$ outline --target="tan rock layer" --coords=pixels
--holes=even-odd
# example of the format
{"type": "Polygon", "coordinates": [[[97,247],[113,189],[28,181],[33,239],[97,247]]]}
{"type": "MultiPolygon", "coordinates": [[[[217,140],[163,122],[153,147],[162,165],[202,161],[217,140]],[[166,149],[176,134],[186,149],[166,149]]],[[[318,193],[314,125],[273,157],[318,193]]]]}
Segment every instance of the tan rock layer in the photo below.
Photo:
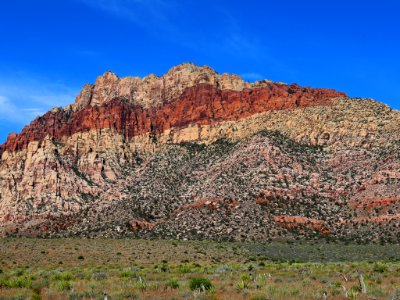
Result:
{"type": "MultiPolygon", "coordinates": [[[[172,101],[182,94],[185,89],[200,84],[209,84],[219,89],[226,89],[239,91],[252,86],[250,83],[245,83],[243,79],[236,75],[226,73],[221,75],[211,68],[207,66],[197,66],[191,63],[185,63],[172,68],[165,74],[159,77],[153,74],[147,76],[143,78],[131,76],[120,78],[115,74],[111,72],[107,72],[103,75],[98,77],[94,85],[91,84],[85,85],[81,92],[77,97],[75,102],[71,107],[75,112],[88,105],[100,105],[108,102],[118,97],[126,99],[129,103],[147,108],[161,105],[172,101]]],[[[261,81],[255,85],[262,85],[261,81]]]]}

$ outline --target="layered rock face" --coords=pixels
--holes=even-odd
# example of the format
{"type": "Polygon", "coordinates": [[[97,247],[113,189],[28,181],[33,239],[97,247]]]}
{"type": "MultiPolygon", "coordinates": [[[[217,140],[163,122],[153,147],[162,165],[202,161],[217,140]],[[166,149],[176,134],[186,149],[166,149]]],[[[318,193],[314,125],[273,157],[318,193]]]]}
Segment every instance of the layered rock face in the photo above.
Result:
{"type": "Polygon", "coordinates": [[[160,106],[177,98],[181,95],[186,88],[196,86],[200,84],[208,84],[218,89],[240,91],[245,87],[251,87],[251,84],[245,83],[243,79],[238,76],[227,74],[219,75],[211,68],[206,66],[198,67],[193,64],[187,63],[175,67],[171,69],[164,75],[160,77],[153,74],[147,76],[143,78],[137,77],[130,77],[120,78],[112,72],[107,72],[102,76],[98,77],[94,85],[85,85],[82,91],[78,96],[72,108],[74,110],[78,110],[88,105],[100,105],[108,102],[116,98],[122,98],[133,104],[146,108],[160,106]]]}
{"type": "Polygon", "coordinates": [[[127,236],[228,239],[324,238],[398,241],[399,237],[400,157],[400,113],[372,100],[350,99],[343,93],[328,89],[307,88],[264,80],[251,84],[234,75],[220,75],[210,68],[184,64],[173,68],[162,76],[130,77],[120,78],[109,72],[98,78],[94,85],[85,85],[74,104],[52,110],[25,127],[20,134],[12,134],[0,148],[0,231],[4,234],[38,235],[127,236]]]}
{"type": "Polygon", "coordinates": [[[134,104],[136,101],[129,102],[120,97],[109,101],[104,100],[101,105],[89,105],[76,112],[69,110],[55,109],[34,121],[18,135],[11,135],[6,142],[0,149],[0,154],[5,151],[13,152],[26,148],[31,141],[41,141],[47,136],[57,139],[80,132],[109,128],[129,139],[130,138],[148,133],[158,135],[173,128],[181,128],[193,124],[205,125],[223,121],[234,121],[260,113],[273,110],[294,109],[320,105],[331,105],[330,99],[346,95],[332,90],[302,88],[296,85],[279,85],[267,83],[264,87],[238,91],[218,89],[208,84],[201,84],[188,88],[174,101],[170,103],[166,103],[161,107],[146,108],[134,104]]]}

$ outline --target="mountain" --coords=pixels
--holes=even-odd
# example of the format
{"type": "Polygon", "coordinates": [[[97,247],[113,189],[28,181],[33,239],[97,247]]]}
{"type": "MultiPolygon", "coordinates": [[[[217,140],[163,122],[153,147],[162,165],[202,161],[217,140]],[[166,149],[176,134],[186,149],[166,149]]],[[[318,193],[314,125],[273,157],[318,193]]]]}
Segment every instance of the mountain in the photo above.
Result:
{"type": "Polygon", "coordinates": [[[110,71],[99,77],[94,84],[85,85],[73,104],[63,108],[55,108],[33,121],[18,134],[11,134],[0,148],[0,231],[2,235],[45,236],[128,237],[233,240],[316,239],[400,242],[400,112],[373,100],[350,98],[344,93],[329,89],[303,87],[265,80],[249,83],[236,75],[216,73],[212,68],[185,63],[170,69],[164,76],[128,77],[120,78],[110,71]]]}

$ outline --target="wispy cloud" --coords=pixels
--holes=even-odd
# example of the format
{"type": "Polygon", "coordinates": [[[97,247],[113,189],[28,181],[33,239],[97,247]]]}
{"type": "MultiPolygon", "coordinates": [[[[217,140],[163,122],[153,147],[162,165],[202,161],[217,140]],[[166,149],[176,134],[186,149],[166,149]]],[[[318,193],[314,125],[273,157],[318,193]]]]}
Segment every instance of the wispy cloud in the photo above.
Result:
{"type": "Polygon", "coordinates": [[[23,125],[28,123],[37,116],[41,115],[50,109],[56,106],[64,106],[72,102],[78,91],[58,82],[54,82],[41,78],[27,75],[23,76],[20,74],[7,74],[7,76],[0,76],[0,124],[6,121],[19,125],[23,125]]]}
{"type": "Polygon", "coordinates": [[[0,120],[16,120],[20,119],[20,112],[17,106],[12,103],[8,98],[0,95],[0,120]]]}
{"type": "Polygon", "coordinates": [[[196,51],[208,53],[218,52],[235,56],[245,56],[254,58],[261,54],[267,55],[258,39],[250,32],[246,31],[226,7],[222,7],[218,4],[210,4],[208,9],[210,13],[207,17],[211,18],[215,24],[214,30],[210,32],[209,30],[204,31],[202,27],[204,20],[196,20],[197,16],[193,14],[193,18],[190,22],[190,25],[186,24],[188,14],[195,13],[197,9],[203,9],[200,4],[186,3],[170,0],[74,0],[96,9],[101,10],[118,18],[126,20],[138,26],[158,38],[166,40],[196,51]]]}
{"type": "Polygon", "coordinates": [[[16,123],[25,123],[33,119],[37,116],[44,114],[46,112],[42,109],[38,108],[21,108],[14,104],[9,98],[0,95],[0,122],[5,121],[16,123]]]}
{"type": "Polygon", "coordinates": [[[176,5],[175,1],[155,0],[75,0],[93,8],[101,10],[134,23],[146,30],[148,30],[161,35],[166,32],[173,33],[178,33],[179,29],[175,24],[173,16],[177,11],[178,6],[176,5]]]}

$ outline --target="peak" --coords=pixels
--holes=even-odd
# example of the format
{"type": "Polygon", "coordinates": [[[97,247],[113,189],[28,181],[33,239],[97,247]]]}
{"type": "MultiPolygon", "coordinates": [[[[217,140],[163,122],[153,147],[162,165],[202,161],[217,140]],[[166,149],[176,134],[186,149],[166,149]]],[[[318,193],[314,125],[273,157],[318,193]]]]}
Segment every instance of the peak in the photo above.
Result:
{"type": "Polygon", "coordinates": [[[186,62],[188,63],[183,63],[173,67],[166,73],[168,75],[180,72],[188,73],[199,72],[206,72],[216,75],[217,73],[214,69],[206,65],[201,66],[197,66],[196,64],[186,62]]]}
{"type": "Polygon", "coordinates": [[[153,74],[146,75],[148,76],[143,77],[143,81],[150,81],[159,79],[159,75],[158,77],[157,75],[152,73],[153,74]]]}
{"type": "MultiPolygon", "coordinates": [[[[245,89],[268,87],[272,81],[263,80],[253,83],[245,82],[241,76],[228,73],[224,73],[220,74],[210,67],[206,65],[199,66],[191,62],[185,62],[169,69],[165,74],[158,76],[154,74],[150,74],[144,77],[135,77],[129,76],[120,78],[118,75],[111,71],[106,72],[97,78],[94,85],[85,85],[76,99],[72,109],[76,111],[88,105],[100,105],[108,102],[116,98],[123,98],[127,100],[131,103],[146,108],[153,107],[157,107],[170,102],[177,98],[188,88],[202,84],[206,84],[221,90],[241,91],[245,89]]],[[[276,85],[283,85],[278,83],[276,85]]]]}
{"type": "Polygon", "coordinates": [[[115,73],[111,71],[107,71],[102,75],[97,78],[112,79],[119,79],[119,76],[115,73]]]}
{"type": "Polygon", "coordinates": [[[104,76],[117,76],[118,77],[116,73],[110,70],[106,71],[103,75],[104,76]]]}

